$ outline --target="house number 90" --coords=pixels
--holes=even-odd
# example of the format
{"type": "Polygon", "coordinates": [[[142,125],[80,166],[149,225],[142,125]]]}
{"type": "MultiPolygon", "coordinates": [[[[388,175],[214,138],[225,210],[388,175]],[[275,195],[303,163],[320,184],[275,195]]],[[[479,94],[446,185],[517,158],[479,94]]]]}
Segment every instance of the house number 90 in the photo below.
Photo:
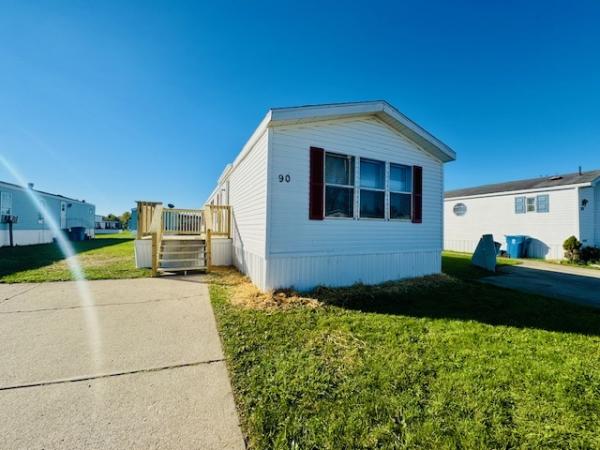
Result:
{"type": "Polygon", "coordinates": [[[280,183],[287,182],[285,183],[289,183],[291,180],[291,178],[289,174],[284,175],[280,174],[278,177],[280,183]]]}

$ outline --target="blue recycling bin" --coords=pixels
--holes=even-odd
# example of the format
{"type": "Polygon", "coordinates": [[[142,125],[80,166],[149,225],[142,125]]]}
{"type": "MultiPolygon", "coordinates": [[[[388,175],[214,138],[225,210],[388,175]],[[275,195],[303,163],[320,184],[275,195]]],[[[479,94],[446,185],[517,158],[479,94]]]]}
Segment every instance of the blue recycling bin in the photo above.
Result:
{"type": "Polygon", "coordinates": [[[510,235],[506,236],[508,257],[513,258],[523,258],[525,255],[525,244],[528,236],[518,235],[510,235]]]}
{"type": "Polygon", "coordinates": [[[71,241],[81,241],[85,240],[85,228],[83,227],[72,227],[69,233],[69,237],[71,241]]]}

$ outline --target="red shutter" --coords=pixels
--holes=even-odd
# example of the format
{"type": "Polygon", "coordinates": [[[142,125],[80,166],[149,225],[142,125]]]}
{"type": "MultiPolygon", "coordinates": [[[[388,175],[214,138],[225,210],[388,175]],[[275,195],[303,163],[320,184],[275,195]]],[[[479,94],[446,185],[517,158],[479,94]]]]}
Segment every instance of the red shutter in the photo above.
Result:
{"type": "Polygon", "coordinates": [[[413,190],[412,201],[413,205],[412,220],[413,223],[422,223],[422,202],[423,184],[423,180],[422,167],[418,166],[413,166],[413,190]]]}
{"type": "Polygon", "coordinates": [[[315,147],[310,147],[310,168],[309,191],[309,220],[323,220],[324,216],[324,149],[315,147]]]}

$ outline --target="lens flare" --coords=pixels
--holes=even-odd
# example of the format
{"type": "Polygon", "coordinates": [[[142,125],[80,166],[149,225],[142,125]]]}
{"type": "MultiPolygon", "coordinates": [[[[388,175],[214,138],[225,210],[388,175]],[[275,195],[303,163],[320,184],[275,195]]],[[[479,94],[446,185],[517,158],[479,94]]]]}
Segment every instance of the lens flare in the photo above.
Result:
{"type": "Polygon", "coordinates": [[[102,351],[101,347],[102,341],[99,323],[94,306],[95,302],[86,280],[85,276],[75,252],[70,242],[67,240],[56,219],[48,210],[37,194],[33,189],[29,188],[26,181],[19,171],[0,154],[0,162],[24,190],[32,203],[41,214],[53,234],[60,249],[64,256],[69,269],[75,282],[83,312],[88,333],[89,347],[93,366],[96,371],[102,368],[102,351]]]}

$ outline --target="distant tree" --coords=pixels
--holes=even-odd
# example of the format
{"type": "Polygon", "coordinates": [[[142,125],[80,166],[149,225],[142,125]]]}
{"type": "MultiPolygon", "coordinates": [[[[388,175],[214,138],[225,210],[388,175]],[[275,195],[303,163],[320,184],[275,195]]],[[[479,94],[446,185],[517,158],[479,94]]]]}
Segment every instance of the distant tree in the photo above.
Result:
{"type": "Polygon", "coordinates": [[[117,221],[120,219],[117,216],[111,213],[103,217],[103,220],[106,221],[117,221]]]}
{"type": "Polygon", "coordinates": [[[130,211],[125,211],[119,218],[119,220],[121,224],[123,229],[126,229],[131,218],[131,214],[130,211]]]}

